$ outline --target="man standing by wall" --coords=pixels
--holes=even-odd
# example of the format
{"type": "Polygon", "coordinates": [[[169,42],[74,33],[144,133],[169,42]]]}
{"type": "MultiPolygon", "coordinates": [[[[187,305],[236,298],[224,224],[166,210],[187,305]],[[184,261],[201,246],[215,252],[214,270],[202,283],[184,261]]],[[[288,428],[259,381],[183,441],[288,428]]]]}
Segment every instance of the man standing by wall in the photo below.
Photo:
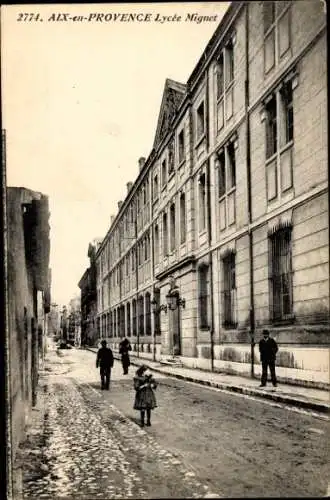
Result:
{"type": "Polygon", "coordinates": [[[263,329],[263,339],[260,340],[259,345],[260,356],[262,365],[261,387],[266,386],[267,380],[267,375],[268,365],[270,370],[271,376],[271,380],[274,387],[276,387],[277,383],[275,371],[275,363],[276,355],[278,348],[276,341],[272,338],[270,338],[268,329],[263,329]]]}
{"type": "Polygon", "coordinates": [[[96,364],[96,368],[100,367],[101,386],[101,390],[109,390],[111,371],[114,361],[113,354],[111,349],[107,347],[107,343],[104,339],[101,343],[102,347],[98,350],[96,364]]]}

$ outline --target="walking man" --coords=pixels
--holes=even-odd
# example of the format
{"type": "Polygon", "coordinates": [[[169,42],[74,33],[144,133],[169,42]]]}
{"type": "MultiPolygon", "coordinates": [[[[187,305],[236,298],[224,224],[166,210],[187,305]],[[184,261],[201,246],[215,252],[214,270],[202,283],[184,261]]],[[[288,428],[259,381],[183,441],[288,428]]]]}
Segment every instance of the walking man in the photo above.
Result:
{"type": "Polygon", "coordinates": [[[107,347],[107,343],[104,339],[101,343],[102,347],[98,350],[96,362],[96,368],[100,367],[101,386],[101,390],[109,390],[111,370],[113,366],[114,361],[113,354],[111,349],[107,347]]]}
{"type": "Polygon", "coordinates": [[[131,345],[128,339],[126,338],[120,343],[119,350],[119,354],[121,354],[121,358],[123,370],[124,375],[128,374],[128,369],[130,365],[129,351],[131,351],[132,350],[131,345]]]}
{"type": "Polygon", "coordinates": [[[275,371],[275,363],[276,355],[278,348],[276,341],[272,338],[270,338],[268,329],[263,329],[263,339],[260,340],[259,345],[260,357],[262,365],[262,370],[261,383],[260,387],[266,386],[267,380],[267,371],[269,366],[271,376],[271,380],[274,387],[276,387],[277,383],[275,371]]]}

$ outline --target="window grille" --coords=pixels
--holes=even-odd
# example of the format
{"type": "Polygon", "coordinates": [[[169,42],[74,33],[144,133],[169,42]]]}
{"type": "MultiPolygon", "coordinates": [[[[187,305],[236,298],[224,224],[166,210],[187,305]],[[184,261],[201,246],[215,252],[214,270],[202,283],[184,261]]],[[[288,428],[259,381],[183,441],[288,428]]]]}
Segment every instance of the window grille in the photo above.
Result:
{"type": "Polygon", "coordinates": [[[292,243],[291,239],[292,231],[292,227],[290,226],[278,230],[269,236],[269,270],[270,292],[270,317],[273,322],[289,320],[293,318],[293,312],[292,261],[292,243]]]}
{"type": "Polygon", "coordinates": [[[132,306],[133,311],[132,312],[132,330],[133,336],[136,336],[137,332],[137,316],[136,305],[136,301],[137,300],[133,299],[132,306]]]}
{"type": "MultiPolygon", "coordinates": [[[[158,311],[156,311],[154,316],[155,328],[155,334],[160,336],[161,332],[160,313],[159,311],[158,311]]],[[[159,289],[155,289],[154,292],[154,298],[158,308],[160,305],[160,291],[159,289]]]]}
{"type": "Polygon", "coordinates": [[[143,297],[141,297],[138,299],[139,309],[139,335],[142,336],[144,335],[144,301],[143,297]]]}
{"type": "Polygon", "coordinates": [[[130,303],[127,303],[126,310],[127,308],[127,336],[130,337],[131,335],[131,316],[130,303]]]}
{"type": "Polygon", "coordinates": [[[146,335],[151,335],[151,302],[150,295],[148,292],[145,297],[145,301],[146,317],[146,335]]]}
{"type": "Polygon", "coordinates": [[[208,323],[208,307],[209,299],[208,294],[209,296],[208,283],[208,273],[209,269],[206,265],[199,268],[199,324],[200,328],[208,328],[209,324],[208,323]]]}
{"type": "Polygon", "coordinates": [[[222,302],[222,326],[225,328],[237,328],[236,311],[237,301],[236,280],[236,276],[235,253],[231,252],[230,254],[223,258],[223,279],[222,302]]]}

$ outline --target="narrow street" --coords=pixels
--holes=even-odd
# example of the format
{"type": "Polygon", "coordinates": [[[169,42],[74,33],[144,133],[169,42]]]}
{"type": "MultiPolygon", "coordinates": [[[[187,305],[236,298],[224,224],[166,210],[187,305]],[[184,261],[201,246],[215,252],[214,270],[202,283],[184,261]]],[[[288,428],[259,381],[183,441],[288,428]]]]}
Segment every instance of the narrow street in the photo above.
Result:
{"type": "Polygon", "coordinates": [[[23,476],[24,498],[162,498],[245,497],[294,496],[298,497],[325,496],[330,478],[328,467],[329,443],[329,425],[328,420],[270,405],[265,401],[230,394],[155,374],[159,384],[157,391],[158,408],[152,413],[152,427],[143,429],[139,427],[138,413],[133,409],[134,393],[132,379],[135,369],[131,365],[129,376],[123,376],[120,362],[116,360],[112,375],[110,391],[100,391],[98,371],[95,367],[95,354],[86,350],[73,350],[49,351],[44,373],[40,377],[41,390],[39,397],[39,433],[37,418],[23,450],[25,454],[23,476]]]}

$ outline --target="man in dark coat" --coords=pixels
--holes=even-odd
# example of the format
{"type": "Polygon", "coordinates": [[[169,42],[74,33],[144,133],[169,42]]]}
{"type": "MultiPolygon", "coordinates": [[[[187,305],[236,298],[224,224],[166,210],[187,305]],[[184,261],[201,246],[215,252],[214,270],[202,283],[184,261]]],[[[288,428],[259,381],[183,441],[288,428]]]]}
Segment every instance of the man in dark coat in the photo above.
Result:
{"type": "Polygon", "coordinates": [[[111,349],[107,347],[107,343],[104,339],[101,343],[102,347],[98,350],[96,362],[96,368],[100,367],[101,386],[101,390],[105,389],[109,390],[111,370],[113,366],[114,361],[113,354],[111,349]]]}
{"type": "Polygon", "coordinates": [[[123,369],[123,375],[128,374],[128,369],[130,365],[129,351],[131,351],[132,350],[131,345],[128,339],[126,338],[120,343],[119,350],[119,354],[121,354],[121,358],[123,369]]]}
{"type": "Polygon", "coordinates": [[[277,383],[275,371],[275,363],[276,355],[278,348],[276,341],[272,338],[270,338],[268,329],[263,329],[263,339],[260,340],[259,345],[260,357],[262,366],[261,387],[266,386],[267,380],[267,373],[268,365],[270,370],[271,376],[271,380],[274,387],[276,387],[277,383]]]}

